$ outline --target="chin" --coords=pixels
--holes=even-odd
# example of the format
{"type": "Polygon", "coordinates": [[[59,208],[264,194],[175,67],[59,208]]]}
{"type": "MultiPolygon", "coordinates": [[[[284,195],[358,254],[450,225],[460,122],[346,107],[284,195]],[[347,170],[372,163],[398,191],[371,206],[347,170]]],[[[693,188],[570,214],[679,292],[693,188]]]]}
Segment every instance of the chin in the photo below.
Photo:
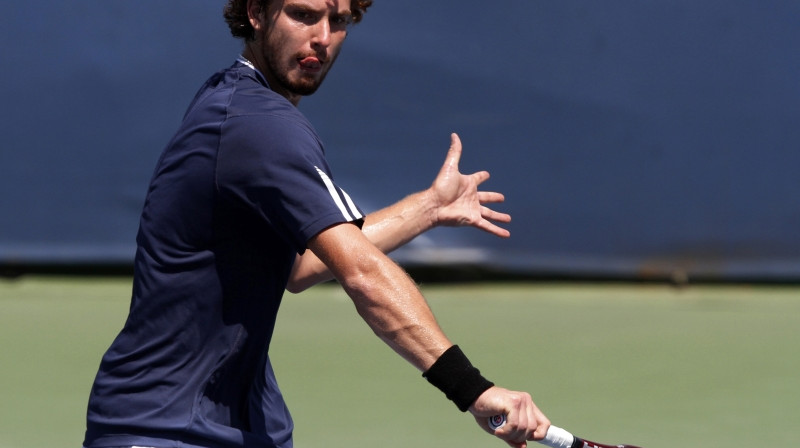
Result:
{"type": "Polygon", "coordinates": [[[321,84],[321,82],[316,82],[310,83],[312,82],[303,82],[295,83],[290,86],[290,90],[294,93],[303,96],[307,96],[311,95],[317,91],[321,84]]]}

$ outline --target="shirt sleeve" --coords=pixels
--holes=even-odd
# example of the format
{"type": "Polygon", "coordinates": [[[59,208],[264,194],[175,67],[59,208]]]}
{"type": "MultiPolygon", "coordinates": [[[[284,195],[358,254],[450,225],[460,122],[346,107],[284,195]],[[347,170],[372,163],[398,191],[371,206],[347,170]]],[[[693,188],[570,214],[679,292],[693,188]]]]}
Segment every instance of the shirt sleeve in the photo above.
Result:
{"type": "Polygon", "coordinates": [[[248,208],[259,218],[294,245],[298,252],[302,253],[309,239],[327,227],[344,222],[353,222],[360,226],[363,221],[363,214],[345,191],[335,184],[324,156],[322,144],[314,131],[299,113],[296,117],[281,115],[240,116],[228,119],[223,125],[217,163],[217,186],[220,193],[248,208]]]}

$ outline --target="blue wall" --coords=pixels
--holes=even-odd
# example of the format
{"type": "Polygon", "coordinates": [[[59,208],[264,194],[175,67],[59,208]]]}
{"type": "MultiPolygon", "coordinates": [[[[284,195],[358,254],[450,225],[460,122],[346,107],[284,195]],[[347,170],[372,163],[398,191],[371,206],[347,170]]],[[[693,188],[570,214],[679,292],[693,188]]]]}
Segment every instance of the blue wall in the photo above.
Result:
{"type": "MultiPolygon", "coordinates": [[[[685,271],[691,278],[800,280],[800,82],[800,3],[727,0],[660,2],[514,0],[497,9],[478,1],[436,2],[378,0],[363,22],[352,30],[343,53],[321,91],[300,104],[325,140],[335,174],[363,209],[375,209],[429,184],[443,159],[452,130],[460,134],[465,145],[462,171],[488,169],[493,175],[485,187],[506,193],[507,202],[499,208],[513,214],[512,239],[498,240],[470,229],[441,229],[419,238],[395,256],[404,263],[430,265],[466,262],[493,269],[536,274],[649,277],[685,271]]],[[[240,48],[221,20],[222,1],[12,3],[0,21],[3,113],[0,167],[0,263],[124,263],[132,260],[138,215],[155,159],[177,125],[190,97],[210,73],[231,63],[240,48]]]]}

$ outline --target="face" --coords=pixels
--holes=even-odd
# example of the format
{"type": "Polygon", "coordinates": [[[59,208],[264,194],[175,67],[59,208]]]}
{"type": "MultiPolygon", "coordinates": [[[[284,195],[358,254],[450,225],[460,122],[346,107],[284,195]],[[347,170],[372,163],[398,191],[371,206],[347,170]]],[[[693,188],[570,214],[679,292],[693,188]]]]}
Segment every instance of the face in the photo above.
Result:
{"type": "Polygon", "coordinates": [[[272,88],[296,103],[300,97],[314,93],[320,85],[337,57],[347,33],[347,26],[351,23],[350,0],[273,0],[266,11],[261,12],[258,20],[254,20],[251,8],[251,21],[256,31],[256,40],[252,43],[259,68],[267,78],[272,88]]]}

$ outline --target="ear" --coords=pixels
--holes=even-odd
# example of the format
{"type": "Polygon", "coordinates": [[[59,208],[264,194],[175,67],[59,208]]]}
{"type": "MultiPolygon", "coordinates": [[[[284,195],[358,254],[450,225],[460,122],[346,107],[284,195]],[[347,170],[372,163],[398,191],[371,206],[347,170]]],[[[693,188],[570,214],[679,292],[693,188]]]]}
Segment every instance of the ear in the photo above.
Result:
{"type": "Polygon", "coordinates": [[[249,21],[251,25],[255,31],[261,31],[264,27],[265,13],[267,12],[262,9],[260,0],[247,0],[247,9],[249,21]]]}

